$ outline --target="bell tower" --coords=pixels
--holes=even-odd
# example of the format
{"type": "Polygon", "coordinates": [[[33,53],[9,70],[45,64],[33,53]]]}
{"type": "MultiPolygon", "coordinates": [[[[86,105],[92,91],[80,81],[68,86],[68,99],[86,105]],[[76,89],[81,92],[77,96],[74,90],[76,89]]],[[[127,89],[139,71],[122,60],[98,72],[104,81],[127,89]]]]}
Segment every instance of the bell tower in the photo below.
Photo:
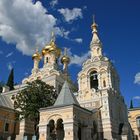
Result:
{"type": "Polygon", "coordinates": [[[128,124],[127,113],[127,108],[124,102],[123,96],[122,96],[120,92],[119,77],[116,70],[111,62],[108,58],[103,55],[103,49],[102,44],[99,38],[97,28],[98,27],[94,19],[94,21],[91,27],[92,29],[92,39],[90,45],[90,49],[91,57],[84,62],[82,66],[82,70],[79,72],[78,77],[78,82],[79,90],[77,95],[77,99],[81,106],[90,110],[98,110],[100,114],[100,116],[98,120],[98,134],[101,140],[102,140],[102,138],[110,140],[115,138],[116,139],[120,139],[120,137],[118,134],[120,125],[123,124],[125,125],[128,124]]]}

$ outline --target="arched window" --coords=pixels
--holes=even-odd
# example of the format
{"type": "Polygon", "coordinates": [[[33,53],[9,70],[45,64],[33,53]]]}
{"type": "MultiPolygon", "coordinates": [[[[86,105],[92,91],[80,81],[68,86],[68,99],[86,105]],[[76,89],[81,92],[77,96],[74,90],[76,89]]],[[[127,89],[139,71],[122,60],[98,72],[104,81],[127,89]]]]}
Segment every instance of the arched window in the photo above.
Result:
{"type": "Polygon", "coordinates": [[[47,126],[47,132],[48,138],[52,139],[56,139],[56,133],[55,124],[54,120],[50,120],[47,126]]]}
{"type": "Polygon", "coordinates": [[[56,133],[57,131],[57,137],[56,135],[57,140],[63,140],[64,138],[64,131],[63,120],[62,119],[58,119],[57,122],[56,133]]]}
{"type": "Polygon", "coordinates": [[[98,88],[98,76],[97,71],[92,71],[90,74],[90,88],[92,89],[93,88],[97,90],[98,88]]]}
{"type": "Polygon", "coordinates": [[[137,127],[140,128],[140,116],[136,118],[137,127]]]}
{"type": "Polygon", "coordinates": [[[107,81],[103,80],[103,87],[106,87],[106,82],[107,81]]]}

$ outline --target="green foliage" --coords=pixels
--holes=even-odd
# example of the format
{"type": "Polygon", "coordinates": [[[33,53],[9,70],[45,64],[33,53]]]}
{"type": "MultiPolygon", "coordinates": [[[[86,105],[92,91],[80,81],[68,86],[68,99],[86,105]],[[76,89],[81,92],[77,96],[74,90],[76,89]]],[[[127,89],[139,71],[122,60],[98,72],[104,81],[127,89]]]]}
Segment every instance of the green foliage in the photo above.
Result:
{"type": "Polygon", "coordinates": [[[14,98],[13,96],[14,104],[14,108],[18,110],[19,110],[19,115],[23,117],[22,118],[27,118],[32,120],[36,122],[37,124],[39,121],[39,109],[45,107],[47,107],[53,105],[57,96],[56,92],[53,86],[48,85],[44,82],[39,80],[36,80],[31,83],[27,83],[27,87],[24,89],[18,92],[16,96],[14,98]]]}
{"type": "Polygon", "coordinates": [[[11,89],[9,90],[13,90],[14,88],[14,69],[12,69],[9,75],[8,80],[6,85],[11,89]]]}
{"type": "Polygon", "coordinates": [[[133,108],[133,100],[131,98],[130,105],[130,109],[133,108]]]}

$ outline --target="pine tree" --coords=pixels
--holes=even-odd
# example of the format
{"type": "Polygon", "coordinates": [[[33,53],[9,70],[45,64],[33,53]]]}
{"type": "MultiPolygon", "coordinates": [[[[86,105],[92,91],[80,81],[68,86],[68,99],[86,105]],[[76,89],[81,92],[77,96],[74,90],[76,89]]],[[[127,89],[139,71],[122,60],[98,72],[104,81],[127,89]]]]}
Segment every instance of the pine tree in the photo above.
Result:
{"type": "Polygon", "coordinates": [[[8,80],[6,85],[11,89],[9,90],[13,90],[14,88],[14,69],[12,69],[9,75],[8,80]]]}
{"type": "Polygon", "coordinates": [[[133,100],[131,98],[130,105],[130,109],[133,108],[133,100]]]}

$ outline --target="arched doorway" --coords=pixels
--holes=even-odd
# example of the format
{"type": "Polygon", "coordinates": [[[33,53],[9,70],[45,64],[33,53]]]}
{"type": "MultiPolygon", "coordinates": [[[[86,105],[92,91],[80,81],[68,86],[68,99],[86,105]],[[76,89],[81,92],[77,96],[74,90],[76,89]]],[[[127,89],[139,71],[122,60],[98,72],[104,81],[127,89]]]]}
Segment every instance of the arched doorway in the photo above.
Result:
{"type": "Polygon", "coordinates": [[[55,124],[54,120],[50,120],[47,126],[47,140],[56,140],[56,133],[55,124]]]}
{"type": "Polygon", "coordinates": [[[56,136],[57,140],[64,140],[64,129],[63,120],[62,119],[58,119],[57,121],[56,130],[56,136]]]}

